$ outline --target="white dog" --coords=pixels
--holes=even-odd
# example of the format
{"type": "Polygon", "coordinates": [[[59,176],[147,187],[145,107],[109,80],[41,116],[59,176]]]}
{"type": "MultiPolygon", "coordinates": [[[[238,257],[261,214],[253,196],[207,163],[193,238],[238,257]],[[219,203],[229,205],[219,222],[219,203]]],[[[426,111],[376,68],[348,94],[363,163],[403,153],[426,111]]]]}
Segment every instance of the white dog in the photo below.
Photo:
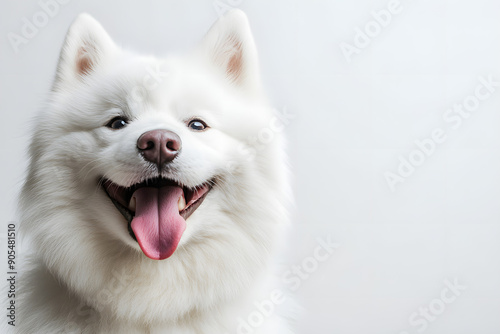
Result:
{"type": "Polygon", "coordinates": [[[280,304],[269,305],[273,298],[282,302],[285,296],[269,295],[267,288],[272,276],[269,264],[276,240],[287,219],[288,179],[281,134],[283,122],[268,105],[260,83],[256,50],[246,17],[240,10],[230,12],[213,25],[197,50],[187,56],[162,59],[134,54],[118,47],[99,24],[87,14],[80,15],[72,25],[65,39],[48,105],[37,117],[30,151],[31,161],[21,198],[21,233],[29,237],[34,252],[33,263],[20,282],[20,304],[16,328],[19,333],[215,333],[290,333],[287,323],[277,314],[280,304]],[[247,316],[257,309],[264,315],[259,321],[249,321],[247,316]]]}

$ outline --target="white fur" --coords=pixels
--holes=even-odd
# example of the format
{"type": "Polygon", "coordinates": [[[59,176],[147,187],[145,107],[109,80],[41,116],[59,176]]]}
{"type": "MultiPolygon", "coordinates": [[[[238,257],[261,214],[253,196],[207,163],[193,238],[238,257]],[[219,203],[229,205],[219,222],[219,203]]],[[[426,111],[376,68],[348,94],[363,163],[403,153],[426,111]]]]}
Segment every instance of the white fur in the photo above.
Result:
{"type": "MultiPolygon", "coordinates": [[[[261,88],[255,47],[245,15],[236,9],[217,21],[196,51],[186,56],[161,59],[136,55],[117,47],[101,26],[87,14],[80,15],[72,25],[65,40],[48,106],[38,115],[30,149],[31,162],[21,198],[21,233],[30,237],[34,251],[31,270],[25,270],[21,281],[17,332],[22,333],[207,333],[212,334],[237,333],[238,317],[245,318],[255,309],[253,303],[268,297],[266,287],[271,278],[270,259],[282,226],[287,222],[286,206],[289,196],[282,138],[275,132],[273,141],[264,145],[252,139],[269,124],[273,113],[265,98],[261,88]],[[97,182],[103,176],[124,187],[156,174],[135,149],[137,138],[146,131],[160,128],[176,132],[182,139],[182,152],[165,175],[191,187],[216,177],[216,184],[203,203],[187,221],[187,228],[175,253],[167,260],[155,261],[146,257],[128,233],[126,222],[97,182]],[[203,132],[194,132],[187,127],[185,121],[193,116],[202,117],[212,128],[203,132]],[[121,112],[132,120],[128,126],[118,131],[103,126],[121,112]],[[148,70],[161,72],[159,83],[153,80],[148,70]]],[[[252,332],[274,334],[291,333],[283,320],[274,314],[252,332]]]]}

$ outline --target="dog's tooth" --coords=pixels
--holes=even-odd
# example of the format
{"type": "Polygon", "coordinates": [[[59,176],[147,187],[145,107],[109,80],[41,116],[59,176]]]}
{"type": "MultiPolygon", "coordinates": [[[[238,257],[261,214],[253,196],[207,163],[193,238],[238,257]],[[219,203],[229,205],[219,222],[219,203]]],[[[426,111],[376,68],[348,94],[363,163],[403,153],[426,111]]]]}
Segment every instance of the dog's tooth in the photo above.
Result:
{"type": "Polygon", "coordinates": [[[186,203],[185,198],[183,192],[182,195],[179,199],[178,204],[178,206],[179,212],[183,210],[184,210],[185,206],[186,208],[186,203]]]}
{"type": "Polygon", "coordinates": [[[136,200],[135,196],[132,196],[129,203],[129,207],[128,207],[131,211],[135,212],[136,208],[136,200]]]}

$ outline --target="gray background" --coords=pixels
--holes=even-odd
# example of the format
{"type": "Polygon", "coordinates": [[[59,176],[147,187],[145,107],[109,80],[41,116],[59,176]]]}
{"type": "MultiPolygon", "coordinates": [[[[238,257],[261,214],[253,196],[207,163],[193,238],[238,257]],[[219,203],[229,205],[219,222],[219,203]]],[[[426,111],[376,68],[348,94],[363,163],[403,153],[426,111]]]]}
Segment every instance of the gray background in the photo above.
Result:
{"type": "MultiPolygon", "coordinates": [[[[317,243],[316,238],[329,236],[341,245],[335,253],[303,279],[296,293],[304,308],[304,314],[299,323],[299,333],[384,334],[416,333],[422,328],[411,324],[408,318],[422,306],[437,305],[446,281],[456,279],[467,289],[430,322],[425,333],[471,333],[500,334],[500,241],[500,86],[455,130],[441,118],[447,109],[473,95],[480,76],[500,78],[500,2],[491,0],[419,0],[401,0],[402,11],[348,63],[339,46],[343,42],[352,44],[357,26],[362,29],[373,20],[371,12],[387,8],[390,1],[279,1],[221,0],[245,11],[249,18],[260,53],[263,76],[270,97],[277,109],[285,108],[296,116],[286,130],[294,179],[296,206],[289,250],[286,255],[288,265],[299,264],[312,255],[317,243]],[[448,139],[392,192],[383,173],[398,170],[399,156],[408,157],[417,147],[413,141],[429,138],[434,128],[443,129],[448,139]]],[[[5,246],[6,224],[16,220],[15,203],[26,165],[26,154],[31,118],[43,103],[52,79],[60,47],[67,28],[78,13],[85,11],[97,18],[119,44],[146,53],[164,54],[193,48],[218,16],[212,1],[70,1],[25,45],[16,54],[6,38],[9,32],[20,33],[24,17],[30,20],[42,9],[36,1],[0,1],[1,38],[0,42],[1,174],[2,250],[5,246]]],[[[6,252],[0,253],[4,269],[6,252]]]]}

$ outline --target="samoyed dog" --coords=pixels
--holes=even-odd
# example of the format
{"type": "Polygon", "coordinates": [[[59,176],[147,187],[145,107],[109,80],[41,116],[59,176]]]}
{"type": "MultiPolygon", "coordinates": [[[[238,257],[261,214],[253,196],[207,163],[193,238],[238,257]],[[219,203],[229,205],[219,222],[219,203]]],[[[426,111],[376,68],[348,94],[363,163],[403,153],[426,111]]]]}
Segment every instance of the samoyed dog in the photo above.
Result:
{"type": "Polygon", "coordinates": [[[65,39],[47,105],[36,118],[30,150],[30,165],[21,196],[21,234],[29,239],[34,256],[20,281],[16,330],[20,333],[160,333],[185,334],[263,333],[274,334],[291,333],[287,323],[278,311],[285,296],[268,294],[273,283],[273,252],[287,220],[287,206],[290,196],[281,132],[284,122],[269,105],[261,86],[256,49],[246,16],[234,9],[216,22],[196,49],[187,55],[162,58],[138,55],[118,47],[97,21],[82,13],[71,26],[65,39]]]}

